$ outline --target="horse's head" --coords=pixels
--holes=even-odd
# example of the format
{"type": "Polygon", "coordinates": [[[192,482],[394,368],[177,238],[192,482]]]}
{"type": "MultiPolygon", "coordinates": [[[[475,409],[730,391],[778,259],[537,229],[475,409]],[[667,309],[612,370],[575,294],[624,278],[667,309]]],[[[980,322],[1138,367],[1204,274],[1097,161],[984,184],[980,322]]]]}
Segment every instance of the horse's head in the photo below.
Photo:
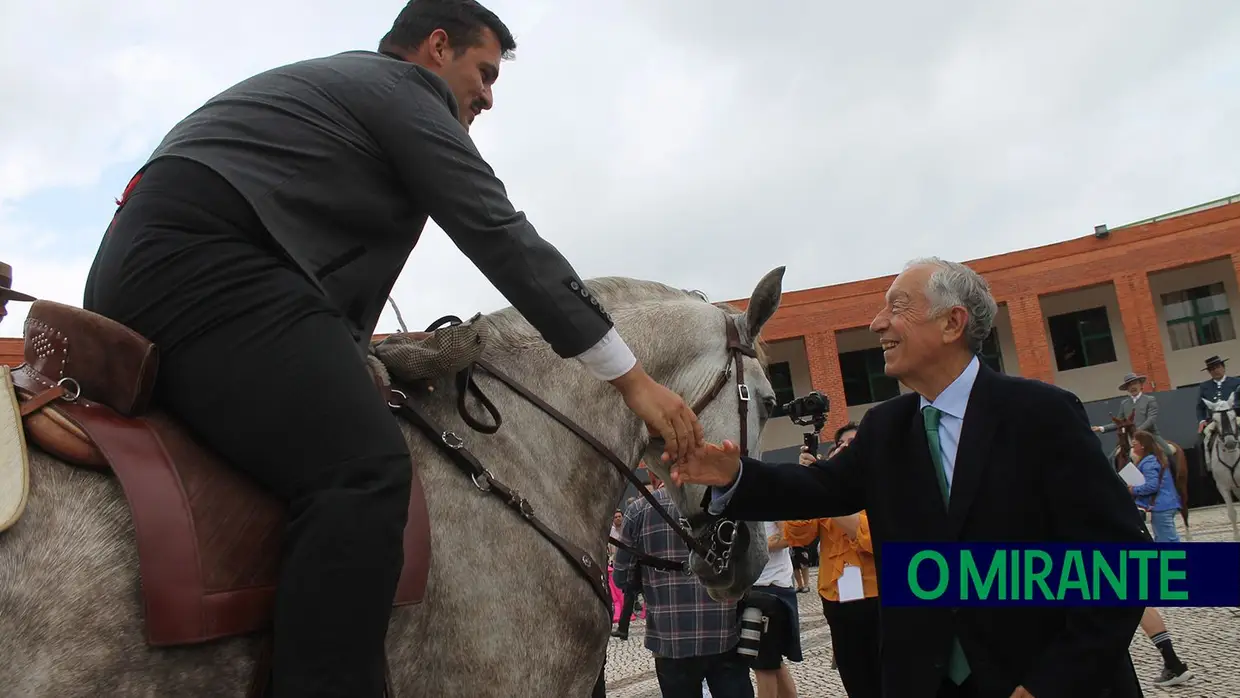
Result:
{"type": "MultiPolygon", "coordinates": [[[[760,434],[775,403],[775,395],[767,377],[758,339],[761,330],[780,304],[783,267],[768,273],[758,284],[743,312],[709,303],[702,296],[691,296],[691,301],[664,305],[647,311],[659,313],[658,332],[625,331],[625,309],[612,312],[626,337],[651,375],[685,397],[699,412],[699,419],[708,441],[719,444],[725,439],[745,446],[750,454],[758,454],[760,434]],[[737,354],[730,351],[729,337],[748,352],[737,354]],[[736,374],[736,359],[740,357],[743,383],[736,374]]],[[[693,554],[690,562],[695,574],[715,599],[739,599],[759,577],[768,560],[766,535],[762,522],[738,522],[734,531],[725,523],[722,537],[713,540],[714,552],[726,552],[728,564],[720,566],[693,554]]],[[[667,465],[660,461],[663,444],[658,439],[650,441],[644,450],[646,466],[663,480],[680,515],[689,523],[692,535],[702,542],[720,533],[718,523],[705,509],[706,488],[696,485],[678,486],[670,481],[667,465]]]]}
{"type": "Polygon", "coordinates": [[[1233,452],[1240,448],[1240,423],[1238,423],[1236,403],[1237,396],[1234,391],[1225,401],[1217,401],[1203,400],[1211,417],[1205,431],[1207,438],[1217,435],[1221,440],[1221,447],[1224,451],[1233,452]]]}

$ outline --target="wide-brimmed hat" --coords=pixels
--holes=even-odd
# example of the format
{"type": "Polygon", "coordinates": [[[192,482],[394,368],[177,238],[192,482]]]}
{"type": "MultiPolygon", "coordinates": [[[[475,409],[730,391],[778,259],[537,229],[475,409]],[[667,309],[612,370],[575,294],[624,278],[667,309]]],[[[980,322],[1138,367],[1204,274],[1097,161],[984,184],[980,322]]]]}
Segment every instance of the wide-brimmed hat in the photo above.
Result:
{"type": "Polygon", "coordinates": [[[37,299],[33,296],[15,291],[11,290],[12,278],[12,269],[10,265],[0,262],[0,301],[20,301],[29,302],[37,299]]]}
{"type": "Polygon", "coordinates": [[[1122,383],[1119,386],[1118,390],[1125,390],[1127,386],[1134,382],[1140,382],[1144,383],[1147,379],[1146,376],[1133,373],[1129,373],[1124,376],[1122,383]]]}
{"type": "Polygon", "coordinates": [[[1216,355],[1215,355],[1205,359],[1205,367],[1202,371],[1207,371],[1215,365],[1224,365],[1228,359],[1223,359],[1216,355]]]}

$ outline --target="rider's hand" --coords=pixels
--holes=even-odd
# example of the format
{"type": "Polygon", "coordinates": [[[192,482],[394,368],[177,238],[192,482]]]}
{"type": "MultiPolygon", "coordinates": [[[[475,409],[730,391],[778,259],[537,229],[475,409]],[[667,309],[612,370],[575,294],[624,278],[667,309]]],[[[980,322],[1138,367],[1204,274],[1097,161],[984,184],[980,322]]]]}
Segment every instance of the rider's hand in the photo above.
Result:
{"type": "Polygon", "coordinates": [[[626,404],[647,426],[651,433],[662,437],[665,443],[664,460],[672,459],[683,460],[695,448],[704,443],[704,435],[697,417],[681,397],[664,386],[655,381],[638,365],[622,376],[612,381],[612,385],[620,391],[626,404]]]}
{"type": "Polygon", "coordinates": [[[805,466],[813,465],[817,460],[816,455],[809,453],[809,448],[803,445],[801,448],[801,452],[799,458],[799,464],[805,466]]]}
{"type": "Polygon", "coordinates": [[[1199,424],[1198,428],[1198,432],[1199,434],[1203,433],[1204,430],[1207,425],[1207,421],[1201,421],[1199,424]]]}
{"type": "Polygon", "coordinates": [[[1096,433],[1101,433],[1103,432],[1103,428],[1098,426],[1091,426],[1091,430],[1096,433]]]}
{"type": "Polygon", "coordinates": [[[707,443],[693,451],[687,458],[670,466],[672,480],[676,485],[697,484],[721,487],[732,484],[740,469],[740,448],[730,441],[725,440],[721,446],[707,443]]]}

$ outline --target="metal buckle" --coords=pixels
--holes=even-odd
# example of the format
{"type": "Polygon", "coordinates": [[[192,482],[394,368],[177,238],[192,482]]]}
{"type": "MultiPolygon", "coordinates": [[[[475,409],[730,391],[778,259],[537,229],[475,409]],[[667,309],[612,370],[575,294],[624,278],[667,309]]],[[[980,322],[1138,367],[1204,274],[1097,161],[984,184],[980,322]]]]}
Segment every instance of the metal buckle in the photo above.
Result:
{"type": "Polygon", "coordinates": [[[75,402],[81,394],[81,388],[79,383],[74,379],[70,377],[64,377],[57,381],[56,385],[65,389],[60,398],[68,402],[75,402]]]}
{"type": "Polygon", "coordinates": [[[399,401],[393,402],[390,398],[388,401],[388,406],[393,409],[397,409],[402,406],[404,402],[408,400],[408,395],[399,389],[391,388],[389,390],[390,395],[399,396],[399,401]]]}
{"type": "Polygon", "coordinates": [[[462,448],[464,444],[463,440],[452,431],[444,431],[441,435],[441,441],[450,448],[454,450],[458,450],[462,448]]]}
{"type": "Polygon", "coordinates": [[[742,383],[738,385],[738,392],[740,400],[747,403],[750,399],[750,395],[749,388],[746,384],[742,383]]]}
{"type": "Polygon", "coordinates": [[[715,535],[717,540],[726,546],[731,546],[735,540],[736,530],[736,524],[729,520],[721,520],[716,528],[715,535]],[[727,534],[723,533],[726,529],[727,534]]]}
{"type": "Polygon", "coordinates": [[[490,478],[491,480],[491,475],[488,470],[484,469],[480,474],[476,473],[470,476],[474,485],[480,492],[489,492],[491,489],[490,478]],[[485,478],[481,483],[479,480],[480,475],[485,478]]]}

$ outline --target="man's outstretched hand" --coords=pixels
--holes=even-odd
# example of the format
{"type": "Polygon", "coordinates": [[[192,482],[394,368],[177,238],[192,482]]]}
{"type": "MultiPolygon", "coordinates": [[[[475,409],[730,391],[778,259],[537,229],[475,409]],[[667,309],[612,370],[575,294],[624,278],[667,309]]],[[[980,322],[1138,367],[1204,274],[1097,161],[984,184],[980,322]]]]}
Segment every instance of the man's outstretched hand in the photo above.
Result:
{"type": "MultiPolygon", "coordinates": [[[[721,487],[729,485],[734,481],[740,468],[740,448],[730,441],[725,440],[722,445],[707,443],[696,449],[686,458],[670,464],[670,473],[672,481],[677,485],[696,484],[721,487]]],[[[665,454],[664,461],[669,463],[669,459],[665,454]]]]}
{"type": "Polygon", "coordinates": [[[697,417],[681,397],[652,378],[638,365],[624,375],[610,382],[621,392],[626,404],[647,426],[652,435],[659,435],[665,442],[664,460],[683,460],[696,448],[704,443],[704,434],[697,417]]]}

